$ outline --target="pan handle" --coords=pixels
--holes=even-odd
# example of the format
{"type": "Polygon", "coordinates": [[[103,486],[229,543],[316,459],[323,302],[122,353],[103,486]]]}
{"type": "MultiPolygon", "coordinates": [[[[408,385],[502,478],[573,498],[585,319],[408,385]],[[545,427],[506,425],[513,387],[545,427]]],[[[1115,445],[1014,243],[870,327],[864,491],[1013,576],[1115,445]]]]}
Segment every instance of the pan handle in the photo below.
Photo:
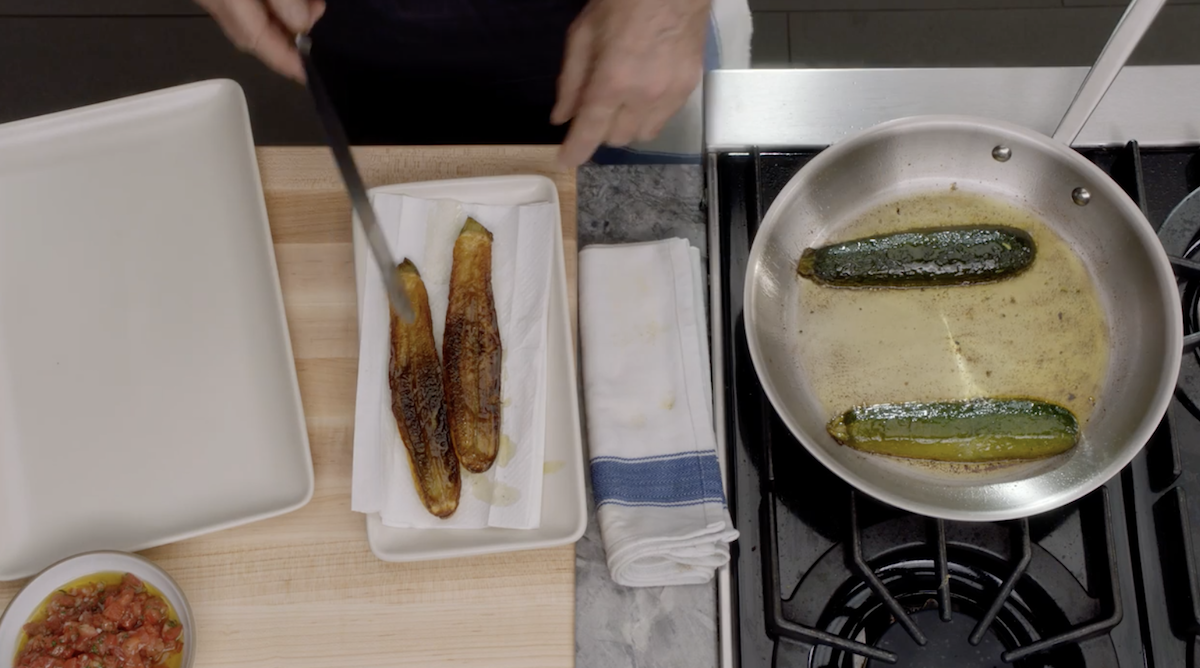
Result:
{"type": "Polygon", "coordinates": [[[1164,4],[1166,0],[1132,0],[1104,48],[1085,79],[1053,135],[1054,139],[1068,145],[1073,143],[1164,4]]]}

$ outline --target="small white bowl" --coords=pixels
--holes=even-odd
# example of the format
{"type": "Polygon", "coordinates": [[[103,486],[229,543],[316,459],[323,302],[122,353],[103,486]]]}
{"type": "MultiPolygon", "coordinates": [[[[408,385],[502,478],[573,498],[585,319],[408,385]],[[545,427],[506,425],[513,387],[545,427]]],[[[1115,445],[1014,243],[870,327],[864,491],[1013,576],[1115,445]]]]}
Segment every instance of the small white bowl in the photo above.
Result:
{"type": "Polygon", "coordinates": [[[183,629],[183,647],[180,668],[192,668],[195,652],[195,624],[192,612],[181,588],[165,571],[149,560],[134,554],[111,551],[96,551],[82,554],[57,562],[33,577],[12,600],[0,616],[0,664],[15,656],[17,644],[24,626],[43,601],[67,583],[95,574],[112,572],[131,573],[155,588],[165,596],[178,617],[183,629]]]}

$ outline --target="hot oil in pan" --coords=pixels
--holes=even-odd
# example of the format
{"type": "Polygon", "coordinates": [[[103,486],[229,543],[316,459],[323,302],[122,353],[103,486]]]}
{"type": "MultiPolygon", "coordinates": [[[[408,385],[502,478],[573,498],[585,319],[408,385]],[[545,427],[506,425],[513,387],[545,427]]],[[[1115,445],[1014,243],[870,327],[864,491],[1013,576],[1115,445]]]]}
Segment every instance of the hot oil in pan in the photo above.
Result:
{"type": "Polygon", "coordinates": [[[1017,277],[985,285],[906,289],[843,289],[822,287],[800,278],[800,304],[795,319],[799,357],[813,389],[830,418],[856,405],[891,402],[953,400],[993,396],[1026,396],[1056,402],[1073,411],[1083,427],[1092,410],[1108,367],[1107,321],[1087,269],[1071,248],[1032,213],[993,199],[957,191],[918,196],[878,207],[838,230],[825,243],[916,228],[971,224],[1011,226],[1030,232],[1038,248],[1034,265],[1017,277]]]}

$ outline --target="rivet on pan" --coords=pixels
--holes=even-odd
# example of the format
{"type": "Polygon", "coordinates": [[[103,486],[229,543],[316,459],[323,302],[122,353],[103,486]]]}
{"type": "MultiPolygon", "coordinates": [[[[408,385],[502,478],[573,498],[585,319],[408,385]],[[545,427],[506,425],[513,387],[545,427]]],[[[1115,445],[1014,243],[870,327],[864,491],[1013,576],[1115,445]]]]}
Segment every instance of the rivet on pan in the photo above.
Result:
{"type": "Polygon", "coordinates": [[[1073,202],[1080,206],[1085,206],[1090,202],[1091,196],[1090,192],[1086,188],[1080,187],[1076,187],[1071,194],[1073,202]]]}
{"type": "Polygon", "coordinates": [[[996,161],[1005,162],[1011,158],[1012,152],[1009,147],[1000,145],[993,148],[992,152],[992,156],[996,161]]]}

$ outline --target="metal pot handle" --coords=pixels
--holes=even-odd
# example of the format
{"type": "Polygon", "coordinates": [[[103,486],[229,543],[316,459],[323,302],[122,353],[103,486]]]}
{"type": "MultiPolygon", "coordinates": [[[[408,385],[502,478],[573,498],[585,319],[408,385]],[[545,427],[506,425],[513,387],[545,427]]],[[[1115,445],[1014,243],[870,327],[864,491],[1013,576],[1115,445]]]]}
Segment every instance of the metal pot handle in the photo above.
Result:
{"type": "Polygon", "coordinates": [[[1068,145],[1073,143],[1164,4],[1166,0],[1132,0],[1098,58],[1089,72],[1054,133],[1053,138],[1068,145]]]}

